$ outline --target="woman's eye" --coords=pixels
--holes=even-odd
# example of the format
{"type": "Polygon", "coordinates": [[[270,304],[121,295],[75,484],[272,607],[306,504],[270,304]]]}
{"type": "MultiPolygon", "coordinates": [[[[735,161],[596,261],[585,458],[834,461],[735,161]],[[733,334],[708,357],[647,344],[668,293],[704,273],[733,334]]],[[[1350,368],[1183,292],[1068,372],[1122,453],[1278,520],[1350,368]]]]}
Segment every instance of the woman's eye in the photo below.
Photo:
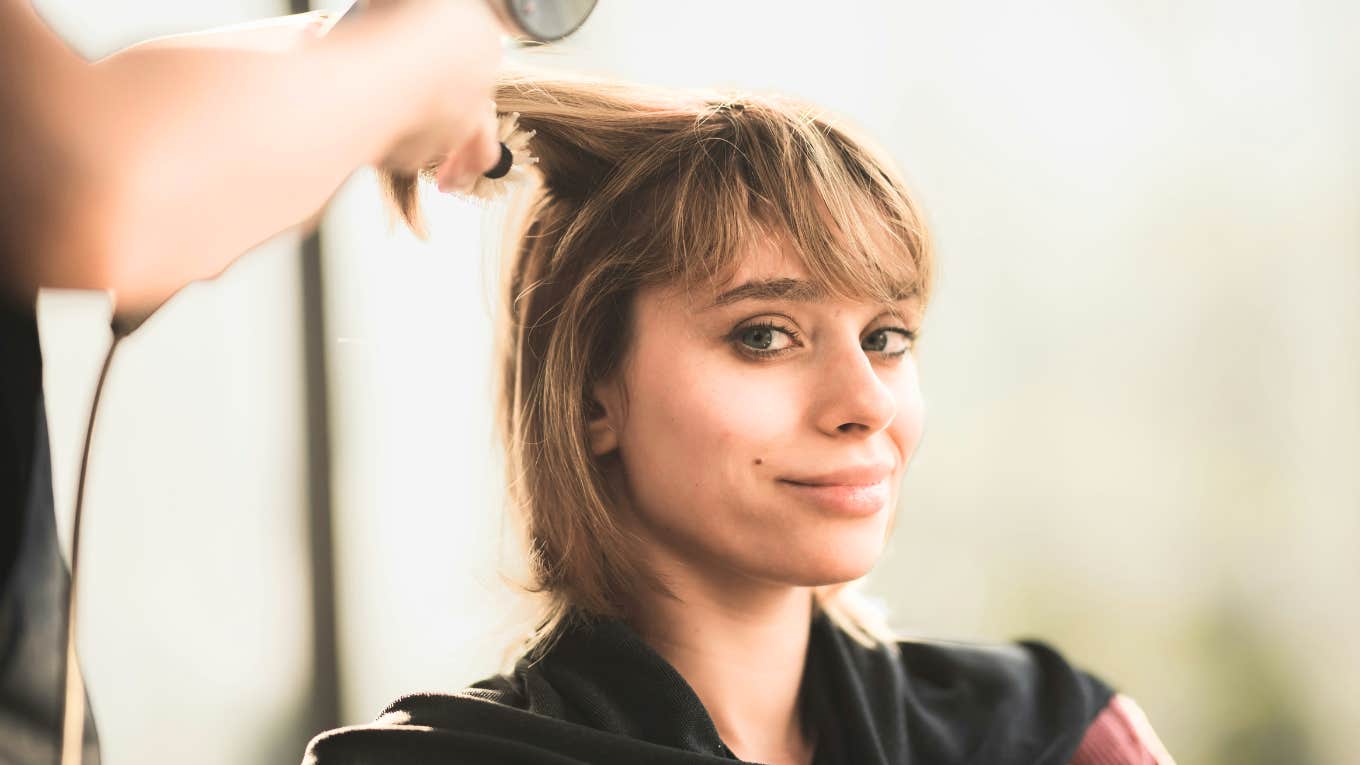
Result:
{"type": "MultiPolygon", "coordinates": [[[[791,328],[769,323],[759,323],[739,328],[732,333],[731,339],[742,352],[759,357],[775,356],[790,350],[798,345],[799,334],[791,328]]],[[[863,341],[863,349],[890,358],[901,357],[913,348],[915,333],[901,327],[884,327],[870,333],[863,341]]]]}
{"type": "Polygon", "coordinates": [[[869,334],[864,341],[864,348],[891,357],[902,356],[911,349],[915,338],[914,333],[902,328],[881,328],[869,334]]]}
{"type": "Polygon", "coordinates": [[[734,332],[734,339],[741,345],[742,350],[759,355],[774,355],[793,347],[798,335],[791,329],[771,324],[765,323],[743,327],[734,332]]]}

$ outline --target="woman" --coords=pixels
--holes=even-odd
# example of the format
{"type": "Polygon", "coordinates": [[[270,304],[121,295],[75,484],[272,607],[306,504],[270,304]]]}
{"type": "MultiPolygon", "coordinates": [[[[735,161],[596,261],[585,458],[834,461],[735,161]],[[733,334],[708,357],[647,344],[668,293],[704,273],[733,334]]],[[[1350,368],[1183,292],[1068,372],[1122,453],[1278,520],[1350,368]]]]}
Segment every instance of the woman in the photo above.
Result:
{"type": "MultiPolygon", "coordinates": [[[[484,680],[458,695],[415,695],[397,701],[376,723],[324,733],[310,744],[306,762],[702,763],[736,759],[769,763],[1170,763],[1133,704],[1041,643],[988,646],[894,639],[849,587],[874,565],[891,530],[900,481],[922,434],[923,407],[913,353],[930,286],[932,250],[922,218],[890,160],[814,109],[784,99],[683,94],[590,81],[517,77],[498,83],[498,108],[518,114],[541,174],[507,264],[501,413],[514,511],[523,522],[537,587],[548,603],[541,626],[512,672],[484,680]]],[[[390,178],[399,208],[417,229],[414,178],[390,178]]]]}

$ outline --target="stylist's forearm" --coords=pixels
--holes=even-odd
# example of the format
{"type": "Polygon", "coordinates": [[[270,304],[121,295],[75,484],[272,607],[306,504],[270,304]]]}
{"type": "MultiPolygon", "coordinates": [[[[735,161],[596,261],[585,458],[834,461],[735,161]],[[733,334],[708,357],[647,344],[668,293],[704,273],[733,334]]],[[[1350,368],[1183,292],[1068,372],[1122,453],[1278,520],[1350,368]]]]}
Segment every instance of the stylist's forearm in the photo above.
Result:
{"type": "Polygon", "coordinates": [[[97,153],[109,160],[101,172],[105,203],[99,228],[103,233],[101,286],[114,289],[121,309],[155,305],[189,280],[213,276],[240,253],[314,214],[356,165],[375,162],[441,98],[466,104],[469,126],[486,116],[499,45],[492,19],[480,4],[441,3],[442,14],[432,21],[428,6],[405,5],[378,13],[289,54],[219,49],[134,49],[98,64],[94,99],[109,119],[97,153]],[[430,71],[450,73],[432,81],[430,71]]]}

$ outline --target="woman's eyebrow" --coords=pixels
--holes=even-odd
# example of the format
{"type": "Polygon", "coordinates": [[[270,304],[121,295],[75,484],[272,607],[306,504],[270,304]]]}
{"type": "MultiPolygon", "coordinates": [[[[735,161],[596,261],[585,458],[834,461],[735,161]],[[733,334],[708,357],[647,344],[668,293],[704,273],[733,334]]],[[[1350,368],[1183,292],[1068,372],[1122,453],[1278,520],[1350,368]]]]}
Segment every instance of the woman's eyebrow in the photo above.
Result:
{"type": "Polygon", "coordinates": [[[773,278],[748,281],[736,287],[720,293],[704,311],[746,300],[775,300],[780,299],[801,302],[810,302],[825,298],[825,290],[805,280],[792,278],[773,278]]]}

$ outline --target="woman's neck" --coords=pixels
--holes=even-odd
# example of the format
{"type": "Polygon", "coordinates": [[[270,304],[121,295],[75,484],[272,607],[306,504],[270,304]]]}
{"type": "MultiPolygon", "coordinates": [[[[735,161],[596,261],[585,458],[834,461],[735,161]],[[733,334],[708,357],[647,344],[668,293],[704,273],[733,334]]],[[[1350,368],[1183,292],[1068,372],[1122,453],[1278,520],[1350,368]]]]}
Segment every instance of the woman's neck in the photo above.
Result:
{"type": "Polygon", "coordinates": [[[656,596],[639,605],[632,620],[639,634],[685,678],[707,710],[725,744],[740,758],[781,765],[807,765],[811,762],[813,743],[806,730],[799,703],[812,611],[812,594],[810,588],[764,585],[734,586],[732,581],[703,581],[688,568],[689,576],[667,576],[668,583],[681,600],[656,596]]]}

